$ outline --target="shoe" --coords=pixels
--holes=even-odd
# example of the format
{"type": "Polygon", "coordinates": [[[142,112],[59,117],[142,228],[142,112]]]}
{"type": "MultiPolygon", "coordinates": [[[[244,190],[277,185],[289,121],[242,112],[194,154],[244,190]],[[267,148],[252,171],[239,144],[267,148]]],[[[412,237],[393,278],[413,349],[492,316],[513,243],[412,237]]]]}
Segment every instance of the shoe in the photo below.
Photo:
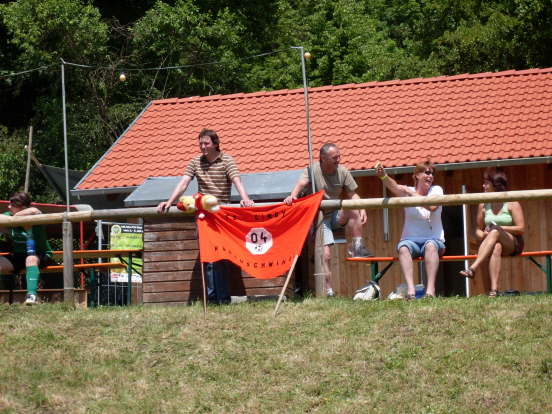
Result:
{"type": "Polygon", "coordinates": [[[403,298],[408,301],[414,300],[416,299],[416,295],[414,294],[408,294],[403,298]]]}
{"type": "Polygon", "coordinates": [[[459,272],[459,275],[466,278],[473,279],[475,275],[473,269],[469,267],[468,268],[459,272]]]}
{"type": "Polygon", "coordinates": [[[332,288],[328,288],[326,291],[327,298],[328,297],[335,297],[335,293],[332,288]]]}
{"type": "Polygon", "coordinates": [[[488,297],[495,298],[498,296],[498,291],[493,289],[489,291],[488,296],[488,297]]]}
{"type": "Polygon", "coordinates": [[[436,297],[436,296],[432,294],[427,294],[427,293],[423,295],[422,298],[423,299],[435,299],[436,297]]]}
{"type": "Polygon", "coordinates": [[[369,251],[365,246],[361,244],[355,245],[351,244],[347,252],[349,256],[349,257],[353,258],[354,257],[374,257],[374,254],[369,251]]]}
{"type": "Polygon", "coordinates": [[[34,294],[27,294],[26,296],[25,305],[30,306],[34,305],[38,303],[37,296],[34,294]]]}

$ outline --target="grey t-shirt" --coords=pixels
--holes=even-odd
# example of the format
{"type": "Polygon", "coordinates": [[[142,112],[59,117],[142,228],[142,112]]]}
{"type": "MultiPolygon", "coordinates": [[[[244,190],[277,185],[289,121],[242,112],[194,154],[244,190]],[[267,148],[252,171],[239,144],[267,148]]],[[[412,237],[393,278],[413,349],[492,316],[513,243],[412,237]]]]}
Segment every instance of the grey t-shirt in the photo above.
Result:
{"type": "MultiPolygon", "coordinates": [[[[313,171],[315,187],[316,191],[324,190],[325,192],[324,199],[341,199],[343,191],[346,190],[350,192],[353,192],[359,187],[348,170],[340,164],[335,173],[331,175],[323,174],[319,162],[313,163],[313,171]]],[[[303,172],[301,178],[309,181],[306,189],[310,190],[311,184],[308,167],[303,172]]]]}

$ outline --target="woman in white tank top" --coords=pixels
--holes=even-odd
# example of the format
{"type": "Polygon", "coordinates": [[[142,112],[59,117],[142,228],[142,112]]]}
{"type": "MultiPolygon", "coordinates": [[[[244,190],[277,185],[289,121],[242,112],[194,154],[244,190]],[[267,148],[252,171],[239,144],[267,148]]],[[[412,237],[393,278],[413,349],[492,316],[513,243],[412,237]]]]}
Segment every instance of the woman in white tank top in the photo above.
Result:
{"type": "MultiPolygon", "coordinates": [[[[415,287],[413,279],[413,258],[424,257],[427,276],[427,285],[425,291],[425,297],[435,297],[435,284],[439,263],[439,257],[443,255],[445,250],[444,240],[444,233],[441,218],[442,206],[405,207],[405,220],[401,239],[397,246],[400,265],[407,285],[407,294],[406,299],[415,299],[415,287]]],[[[433,165],[429,160],[416,165],[413,173],[414,187],[399,184],[392,178],[387,175],[381,163],[376,164],[376,174],[381,179],[384,186],[394,195],[403,197],[414,196],[442,195],[443,191],[441,187],[433,183],[435,170],[433,165]]]]}

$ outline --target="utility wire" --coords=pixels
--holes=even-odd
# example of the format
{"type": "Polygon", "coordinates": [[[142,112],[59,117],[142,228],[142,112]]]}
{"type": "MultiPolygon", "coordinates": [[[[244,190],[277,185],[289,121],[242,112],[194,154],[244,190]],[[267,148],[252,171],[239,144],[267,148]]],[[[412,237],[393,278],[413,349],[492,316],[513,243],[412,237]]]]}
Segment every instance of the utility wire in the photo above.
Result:
{"type": "Polygon", "coordinates": [[[51,65],[47,65],[19,72],[9,73],[11,74],[0,75],[0,78],[6,78],[20,75],[30,73],[36,71],[43,70],[47,69],[51,67],[57,66],[57,64],[49,64],[51,65]]]}
{"type": "MultiPolygon", "coordinates": [[[[132,68],[119,68],[111,66],[107,66],[87,65],[78,63],[62,61],[64,65],[90,69],[109,69],[113,70],[115,69],[126,72],[139,71],[154,71],[178,69],[224,64],[227,62],[219,61],[202,63],[185,65],[154,67],[132,68]]],[[[49,64],[51,65],[46,65],[32,69],[12,73],[3,75],[0,75],[0,78],[6,78],[25,74],[41,70],[43,70],[59,65],[57,64],[49,64]]],[[[279,53],[289,50],[287,49],[280,49],[278,50],[261,53],[237,59],[239,61],[243,61],[279,53]]]]}

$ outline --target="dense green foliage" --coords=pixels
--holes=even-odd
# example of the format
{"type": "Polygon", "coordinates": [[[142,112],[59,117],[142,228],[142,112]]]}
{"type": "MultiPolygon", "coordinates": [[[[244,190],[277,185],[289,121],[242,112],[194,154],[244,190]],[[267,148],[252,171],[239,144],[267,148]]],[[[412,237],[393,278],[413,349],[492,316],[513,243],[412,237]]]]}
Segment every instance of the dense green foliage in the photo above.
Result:
{"type": "MultiPolygon", "coordinates": [[[[99,158],[151,99],[264,90],[301,87],[299,53],[290,46],[303,46],[314,56],[308,63],[308,77],[311,86],[514,69],[552,66],[552,3],[548,0],[252,0],[97,1],[76,0],[0,0],[0,182],[0,198],[5,198],[22,185],[24,177],[23,148],[29,124],[34,126],[35,154],[45,164],[63,166],[63,139],[61,95],[61,61],[91,66],[85,67],[65,64],[69,152],[70,168],[87,169],[99,158]],[[39,67],[43,69],[18,75],[11,74],[39,67]],[[119,82],[119,73],[126,72],[127,82],[119,82]]],[[[35,198],[48,198],[39,181],[32,189],[35,198]]]]}

